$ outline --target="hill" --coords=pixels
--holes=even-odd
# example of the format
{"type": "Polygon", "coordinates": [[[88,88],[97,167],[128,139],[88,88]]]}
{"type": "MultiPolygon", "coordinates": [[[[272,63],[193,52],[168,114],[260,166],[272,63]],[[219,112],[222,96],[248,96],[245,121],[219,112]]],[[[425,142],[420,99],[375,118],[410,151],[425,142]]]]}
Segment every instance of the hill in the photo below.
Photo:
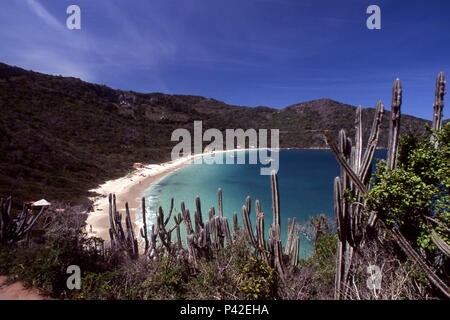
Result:
{"type": "MultiPolygon", "coordinates": [[[[352,135],[354,131],[354,119],[355,107],[327,99],[316,100],[292,105],[281,110],[267,107],[250,107],[229,105],[214,99],[195,96],[156,93],[144,94],[135,92],[116,90],[100,85],[88,83],[75,78],[52,76],[25,70],[0,63],[0,196],[12,195],[17,202],[42,198],[70,201],[75,204],[85,200],[89,194],[88,190],[109,179],[121,176],[129,172],[134,162],[154,163],[169,160],[171,149],[174,143],[170,141],[171,132],[177,128],[185,128],[192,131],[194,120],[203,120],[203,129],[216,128],[223,130],[227,128],[280,128],[280,147],[303,148],[326,147],[321,134],[325,129],[336,132],[343,127],[352,135]]],[[[402,114],[402,129],[418,133],[423,132],[425,120],[402,114]]],[[[365,134],[367,138],[374,111],[373,107],[363,110],[365,134]]],[[[386,147],[389,112],[385,112],[380,147],[386,147]]]]}

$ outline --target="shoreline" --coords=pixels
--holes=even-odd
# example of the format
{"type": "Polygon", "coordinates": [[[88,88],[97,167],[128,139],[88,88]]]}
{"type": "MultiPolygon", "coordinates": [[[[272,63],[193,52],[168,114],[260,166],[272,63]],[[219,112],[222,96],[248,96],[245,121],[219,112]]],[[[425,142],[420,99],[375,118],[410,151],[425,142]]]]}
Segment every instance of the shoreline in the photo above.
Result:
{"type": "Polygon", "coordinates": [[[130,216],[135,234],[139,240],[140,227],[143,223],[137,221],[137,210],[142,206],[141,201],[145,191],[153,185],[171,173],[183,167],[195,158],[222,153],[243,151],[267,149],[268,148],[254,148],[250,149],[242,149],[222,150],[212,151],[194,155],[192,154],[179,159],[158,164],[150,164],[144,165],[123,177],[116,179],[107,181],[95,189],[88,190],[99,194],[99,196],[89,198],[94,202],[93,207],[93,211],[89,212],[86,222],[86,230],[89,236],[98,237],[104,240],[110,240],[109,233],[109,206],[108,195],[111,193],[116,195],[116,206],[119,213],[123,213],[123,222],[125,214],[125,203],[128,202],[130,212],[130,216]]]}
{"type": "MultiPolygon", "coordinates": [[[[116,203],[118,211],[123,214],[123,220],[125,215],[125,203],[128,202],[130,212],[130,216],[135,234],[139,240],[140,229],[142,222],[137,221],[137,211],[142,205],[141,203],[144,192],[154,184],[173,172],[183,167],[196,158],[221,153],[244,151],[267,149],[268,148],[253,148],[249,149],[243,149],[221,150],[206,152],[199,154],[191,154],[179,159],[158,164],[143,164],[141,168],[136,169],[125,176],[117,179],[107,181],[95,189],[88,190],[99,194],[99,196],[89,198],[94,202],[93,207],[93,211],[89,212],[86,222],[86,231],[88,235],[101,238],[105,240],[110,240],[109,233],[109,205],[108,196],[110,193],[116,195],[116,203]]],[[[314,147],[316,148],[278,148],[278,150],[329,150],[329,148],[314,147]]]]}

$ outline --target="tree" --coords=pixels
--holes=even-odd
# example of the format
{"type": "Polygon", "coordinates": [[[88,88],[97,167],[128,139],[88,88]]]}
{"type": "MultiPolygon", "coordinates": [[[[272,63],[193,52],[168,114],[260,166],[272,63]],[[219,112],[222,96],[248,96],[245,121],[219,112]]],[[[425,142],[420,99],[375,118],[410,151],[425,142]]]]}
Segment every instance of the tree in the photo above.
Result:
{"type": "Polygon", "coordinates": [[[443,268],[448,258],[432,238],[440,239],[443,246],[450,245],[450,123],[448,123],[440,130],[428,130],[431,135],[431,140],[429,135],[421,136],[403,135],[400,141],[398,159],[399,164],[395,170],[387,169],[385,161],[380,161],[377,166],[377,171],[372,179],[373,186],[367,196],[368,211],[376,211],[381,219],[390,226],[397,226],[408,240],[414,244],[430,263],[437,265],[443,268]]]}

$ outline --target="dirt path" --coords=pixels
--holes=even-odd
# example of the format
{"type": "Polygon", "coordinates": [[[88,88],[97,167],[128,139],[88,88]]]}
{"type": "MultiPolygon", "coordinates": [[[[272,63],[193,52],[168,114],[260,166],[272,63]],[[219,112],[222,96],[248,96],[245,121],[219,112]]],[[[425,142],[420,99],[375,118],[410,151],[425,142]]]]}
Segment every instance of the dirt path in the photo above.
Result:
{"type": "Polygon", "coordinates": [[[0,276],[0,300],[46,300],[47,298],[39,293],[38,289],[28,289],[24,288],[20,282],[16,282],[12,284],[6,285],[7,276],[0,276]]]}

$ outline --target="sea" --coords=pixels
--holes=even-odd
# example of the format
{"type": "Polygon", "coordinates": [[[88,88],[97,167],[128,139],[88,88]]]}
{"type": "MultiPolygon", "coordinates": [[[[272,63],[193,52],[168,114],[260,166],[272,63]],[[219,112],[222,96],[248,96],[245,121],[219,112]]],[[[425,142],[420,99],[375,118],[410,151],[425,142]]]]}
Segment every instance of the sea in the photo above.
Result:
{"type": "MultiPolygon", "coordinates": [[[[203,220],[207,220],[209,208],[213,205],[218,215],[218,189],[222,188],[223,200],[223,214],[227,217],[232,231],[233,212],[237,212],[239,225],[243,228],[242,215],[242,206],[245,205],[246,197],[250,195],[252,202],[251,215],[252,225],[255,229],[256,214],[254,210],[256,198],[260,201],[265,218],[266,239],[268,239],[268,230],[272,222],[272,205],[270,175],[260,175],[260,168],[269,164],[249,164],[250,153],[258,153],[257,149],[222,153],[223,164],[197,164],[191,163],[169,174],[148,189],[144,195],[146,199],[147,223],[150,225],[156,223],[156,214],[160,205],[167,216],[170,206],[171,198],[175,198],[173,215],[181,212],[180,203],[184,200],[186,208],[191,212],[191,220],[194,221],[195,203],[196,196],[200,196],[203,220]],[[236,164],[238,152],[245,153],[246,164],[236,164]],[[228,162],[234,162],[234,164],[224,164],[228,162]]],[[[296,218],[297,223],[306,224],[313,217],[323,214],[330,217],[334,220],[333,197],[333,179],[340,174],[340,168],[330,150],[324,150],[281,150],[271,155],[271,159],[279,159],[278,179],[280,200],[280,209],[282,240],[284,245],[287,237],[288,218],[296,218]]],[[[300,234],[300,258],[306,258],[311,255],[313,245],[304,234],[300,234]]],[[[376,150],[374,160],[386,158],[386,150],[376,150]]],[[[187,234],[182,224],[182,238],[187,234]]],[[[141,213],[137,211],[138,219],[141,219],[141,213]]],[[[172,239],[177,238],[174,231],[172,239]]],[[[173,225],[172,217],[169,225],[173,225]]]]}

